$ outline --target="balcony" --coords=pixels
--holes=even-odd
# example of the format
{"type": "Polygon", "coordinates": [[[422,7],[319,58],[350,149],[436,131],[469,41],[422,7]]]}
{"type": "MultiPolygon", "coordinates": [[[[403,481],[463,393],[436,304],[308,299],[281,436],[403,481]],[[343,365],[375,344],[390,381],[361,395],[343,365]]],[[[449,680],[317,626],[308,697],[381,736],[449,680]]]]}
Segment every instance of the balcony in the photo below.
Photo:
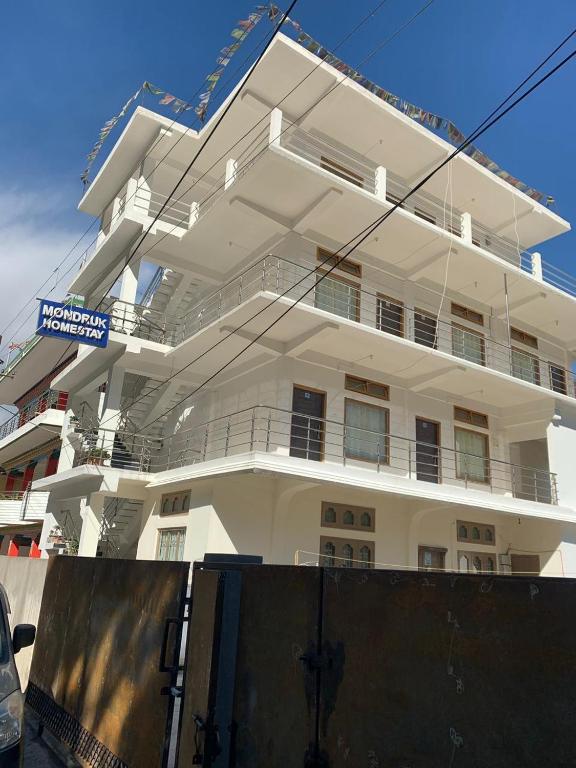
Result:
{"type": "Polygon", "coordinates": [[[397,478],[400,488],[417,481],[427,490],[434,486],[448,486],[553,505],[558,505],[556,476],[545,469],[524,466],[416,441],[410,438],[353,427],[336,420],[315,418],[275,407],[255,406],[182,431],[162,440],[148,436],[101,430],[80,431],[80,447],[76,450],[75,466],[94,464],[119,469],[154,473],[257,453],[272,454],[290,463],[294,459],[310,461],[309,471],[319,464],[361,468],[389,478],[397,478]]]}
{"type": "Polygon", "coordinates": [[[25,491],[15,491],[11,492],[0,492],[0,524],[5,525],[22,525],[43,520],[45,516],[49,494],[48,492],[25,491]]]}
{"type": "Polygon", "coordinates": [[[389,340],[395,337],[427,349],[431,353],[450,357],[472,365],[477,370],[486,369],[510,376],[519,381],[540,387],[561,395],[576,397],[576,378],[573,372],[556,363],[492,337],[486,332],[474,331],[457,322],[458,318],[437,320],[435,311],[421,306],[417,308],[396,302],[364,280],[362,286],[330,276],[319,282],[315,264],[305,265],[270,256],[253,265],[223,287],[200,302],[183,317],[179,318],[162,313],[149,313],[147,308],[114,301],[112,328],[118,332],[162,342],[174,346],[181,344],[237,308],[245,305],[255,297],[268,294],[291,303],[301,298],[301,304],[386,335],[389,340]]]}
{"type": "Polygon", "coordinates": [[[25,405],[12,418],[0,425],[0,440],[2,440],[15,431],[29,422],[36,417],[51,409],[62,411],[66,411],[68,396],[67,392],[63,392],[52,390],[46,390],[25,405]]]}

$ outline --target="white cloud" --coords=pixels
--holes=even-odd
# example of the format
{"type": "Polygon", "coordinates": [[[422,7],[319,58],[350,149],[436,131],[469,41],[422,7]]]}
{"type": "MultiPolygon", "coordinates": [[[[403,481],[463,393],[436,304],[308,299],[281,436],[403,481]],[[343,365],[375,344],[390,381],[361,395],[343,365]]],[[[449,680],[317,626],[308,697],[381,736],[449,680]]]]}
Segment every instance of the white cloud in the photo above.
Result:
{"type": "MultiPolygon", "coordinates": [[[[3,335],[2,347],[14,336],[15,341],[21,341],[35,331],[36,295],[46,296],[55,285],[57,279],[80,254],[80,250],[76,250],[63,267],[59,275],[53,274],[56,267],[75,243],[81,232],[70,224],[63,221],[62,212],[69,204],[69,197],[61,191],[44,188],[29,192],[14,188],[0,192],[0,284],[2,291],[0,303],[0,331],[3,335]],[[41,289],[42,284],[48,279],[47,285],[41,289]],[[20,313],[17,319],[12,322],[16,314],[20,313]],[[18,328],[24,322],[24,327],[18,328]]],[[[49,295],[57,299],[64,296],[73,275],[72,271],[49,295]]],[[[86,218],[86,227],[91,223],[86,218]]]]}

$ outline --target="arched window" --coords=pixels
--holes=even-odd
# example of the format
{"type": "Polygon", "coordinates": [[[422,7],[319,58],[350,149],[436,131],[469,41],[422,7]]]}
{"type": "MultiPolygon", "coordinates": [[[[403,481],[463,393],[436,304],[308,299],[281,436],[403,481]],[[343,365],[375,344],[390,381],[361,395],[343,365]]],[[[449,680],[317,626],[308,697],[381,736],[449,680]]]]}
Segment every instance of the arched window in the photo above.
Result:
{"type": "Polygon", "coordinates": [[[487,571],[492,572],[494,571],[494,562],[492,558],[487,558],[486,565],[486,569],[487,571]]]}
{"type": "Polygon", "coordinates": [[[474,526],[472,529],[472,539],[476,540],[480,540],[480,531],[478,527],[474,526]]]}
{"type": "Polygon", "coordinates": [[[343,523],[346,525],[354,525],[355,518],[354,517],[354,513],[350,510],[346,510],[343,517],[343,523]]]}
{"type": "Polygon", "coordinates": [[[364,512],[361,517],[361,526],[370,528],[372,524],[372,519],[370,513],[366,512],[364,512]]]}
{"type": "Polygon", "coordinates": [[[336,511],[334,507],[329,506],[325,510],[324,515],[324,519],[325,523],[336,523],[336,511]]]}
{"type": "Polygon", "coordinates": [[[162,505],[162,514],[167,514],[169,510],[169,500],[168,498],[164,498],[162,505]]]}
{"type": "Polygon", "coordinates": [[[480,557],[476,556],[473,559],[473,563],[474,569],[477,573],[482,571],[482,565],[480,557]]]}
{"type": "Polygon", "coordinates": [[[326,542],[324,545],[324,565],[330,567],[335,565],[335,554],[336,550],[335,545],[331,542],[326,542]]]}
{"type": "Polygon", "coordinates": [[[182,497],[181,510],[182,511],[184,512],[189,510],[190,502],[190,494],[187,493],[182,497]]]}
{"type": "Polygon", "coordinates": [[[349,568],[353,567],[353,559],[354,555],[352,546],[348,544],[343,546],[342,551],[343,558],[344,558],[342,563],[343,567],[349,568]]]}
{"type": "Polygon", "coordinates": [[[174,496],[172,500],[171,509],[172,513],[179,511],[177,509],[178,496],[174,496]]]}
{"type": "Polygon", "coordinates": [[[494,539],[494,536],[491,528],[486,528],[484,534],[485,541],[492,543],[494,539]]]}
{"type": "Polygon", "coordinates": [[[459,568],[460,572],[468,572],[469,570],[469,560],[467,556],[463,554],[461,554],[459,560],[459,568]]]}
{"type": "Polygon", "coordinates": [[[370,568],[371,556],[370,548],[365,545],[361,547],[360,552],[361,568],[370,568]]]}
{"type": "Polygon", "coordinates": [[[464,525],[460,525],[459,530],[459,538],[463,540],[469,539],[468,538],[468,530],[466,526],[464,525]]]}

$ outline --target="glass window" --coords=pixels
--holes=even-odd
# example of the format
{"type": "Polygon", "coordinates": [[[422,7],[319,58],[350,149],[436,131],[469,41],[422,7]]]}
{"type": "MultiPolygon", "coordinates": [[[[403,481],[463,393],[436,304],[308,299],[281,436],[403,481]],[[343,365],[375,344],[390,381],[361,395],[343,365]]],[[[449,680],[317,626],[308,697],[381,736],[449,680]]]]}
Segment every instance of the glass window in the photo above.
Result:
{"type": "Polygon", "coordinates": [[[174,496],[172,500],[171,509],[171,510],[173,513],[178,511],[178,496],[174,496]]]}
{"type": "Polygon", "coordinates": [[[476,540],[480,540],[480,532],[478,527],[473,527],[472,530],[472,539],[476,540]]]}
{"type": "Polygon", "coordinates": [[[185,494],[182,498],[181,511],[188,511],[190,506],[190,494],[185,494]]]}
{"type": "Polygon", "coordinates": [[[345,457],[362,460],[388,463],[388,410],[374,405],[347,399],[345,405],[345,457]]]}
{"type": "Polygon", "coordinates": [[[483,366],[485,365],[485,344],[483,336],[453,323],[452,328],[452,352],[454,356],[458,357],[483,366]]]}
{"type": "Polygon", "coordinates": [[[315,307],[332,313],[351,320],[358,321],[360,313],[360,294],[357,286],[342,279],[336,278],[331,275],[317,282],[315,292],[315,307]]]}
{"type": "Polygon", "coordinates": [[[343,563],[343,567],[347,567],[349,568],[353,567],[353,556],[354,558],[353,547],[349,544],[345,544],[342,549],[342,554],[344,559],[343,563]]]}
{"type": "Polygon", "coordinates": [[[494,572],[494,562],[492,558],[488,557],[486,560],[486,570],[490,572],[494,572]]]}
{"type": "Polygon", "coordinates": [[[456,473],[458,478],[474,482],[485,483],[489,481],[489,470],[488,439],[486,435],[462,429],[456,427],[455,432],[456,466],[456,473]]]}
{"type": "Polygon", "coordinates": [[[364,527],[372,527],[372,519],[370,513],[366,512],[364,512],[361,517],[361,525],[364,527]]]}
{"type": "Polygon", "coordinates": [[[480,557],[476,556],[473,559],[473,563],[474,569],[477,573],[482,571],[482,563],[480,557]]]}
{"type": "Polygon", "coordinates": [[[336,511],[334,507],[327,507],[325,510],[324,517],[324,521],[327,523],[336,523],[336,511]]]}
{"type": "Polygon", "coordinates": [[[379,297],[377,300],[377,328],[391,334],[402,337],[404,334],[404,308],[402,303],[393,300],[386,297],[379,297]]]}
{"type": "Polygon", "coordinates": [[[353,512],[350,510],[346,510],[343,516],[343,521],[345,525],[354,525],[355,520],[353,512]]]}
{"type": "Polygon", "coordinates": [[[170,502],[169,498],[164,498],[162,504],[162,514],[167,514],[169,510],[169,506],[170,502]]]}
{"type": "Polygon", "coordinates": [[[530,354],[514,348],[512,350],[512,375],[517,378],[538,385],[540,384],[540,375],[539,362],[537,358],[530,354]]]}
{"type": "Polygon", "coordinates": [[[335,556],[336,548],[333,542],[326,542],[324,545],[324,565],[328,567],[333,567],[335,564],[335,556]]]}
{"type": "Polygon", "coordinates": [[[567,394],[566,372],[563,368],[550,364],[550,379],[552,391],[564,394],[567,394]]]}
{"type": "Polygon", "coordinates": [[[430,314],[419,311],[414,311],[414,342],[430,348],[436,349],[438,345],[437,330],[437,319],[430,314]]]}
{"type": "Polygon", "coordinates": [[[459,539],[464,540],[468,539],[468,531],[466,526],[462,525],[459,528],[459,539]]]}
{"type": "Polygon", "coordinates": [[[157,559],[164,561],[182,561],[184,554],[184,547],[186,532],[185,528],[179,529],[164,529],[159,531],[159,538],[157,559]]]}
{"type": "Polygon", "coordinates": [[[491,528],[486,528],[484,534],[485,541],[492,543],[494,538],[493,532],[491,528]]]}
{"type": "Polygon", "coordinates": [[[362,568],[366,568],[370,567],[371,555],[370,548],[365,545],[360,548],[360,559],[362,568]]]}

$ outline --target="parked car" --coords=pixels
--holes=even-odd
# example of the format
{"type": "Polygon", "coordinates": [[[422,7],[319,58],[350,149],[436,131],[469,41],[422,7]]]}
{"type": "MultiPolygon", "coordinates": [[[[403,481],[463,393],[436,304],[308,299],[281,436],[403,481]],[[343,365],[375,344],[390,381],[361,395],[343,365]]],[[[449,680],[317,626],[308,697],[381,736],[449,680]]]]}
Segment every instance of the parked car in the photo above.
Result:
{"type": "Polygon", "coordinates": [[[36,628],[30,624],[21,624],[16,626],[11,637],[8,616],[10,612],[10,605],[4,588],[0,586],[0,767],[5,768],[18,768],[23,765],[24,705],[24,699],[15,662],[14,655],[23,648],[33,644],[35,637],[36,628]]]}

